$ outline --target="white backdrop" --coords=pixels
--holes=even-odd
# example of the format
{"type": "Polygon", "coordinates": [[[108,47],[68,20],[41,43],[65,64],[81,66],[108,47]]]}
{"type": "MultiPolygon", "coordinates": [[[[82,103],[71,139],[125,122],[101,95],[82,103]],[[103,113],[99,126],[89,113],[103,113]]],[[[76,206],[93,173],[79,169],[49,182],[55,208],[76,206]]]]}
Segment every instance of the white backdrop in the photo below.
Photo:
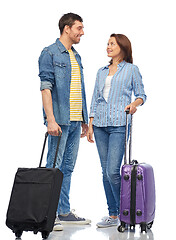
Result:
{"type": "MultiPolygon", "coordinates": [[[[134,64],[138,65],[143,78],[145,89],[148,99],[144,106],[139,108],[134,117],[134,126],[133,157],[142,162],[148,162],[154,167],[156,182],[157,205],[156,214],[156,223],[153,228],[155,239],[161,239],[164,235],[172,234],[166,231],[161,233],[159,228],[166,229],[166,222],[172,223],[176,214],[175,207],[174,185],[175,181],[175,136],[176,132],[175,123],[175,65],[176,47],[175,22],[176,22],[174,1],[170,0],[165,1],[151,0],[127,0],[95,1],[67,0],[63,1],[55,0],[33,0],[29,1],[21,0],[5,0],[0,7],[1,40],[0,48],[1,74],[0,115],[1,143],[0,147],[1,167],[0,182],[1,186],[0,223],[1,235],[5,239],[13,239],[13,235],[5,226],[5,217],[15,173],[18,167],[37,167],[39,162],[41,150],[46,129],[43,125],[42,112],[42,105],[38,72],[38,58],[42,49],[51,44],[59,37],[58,21],[63,14],[69,12],[77,13],[83,17],[85,34],[81,39],[80,44],[75,47],[82,57],[84,69],[88,108],[89,110],[97,70],[107,64],[109,60],[106,55],[106,45],[111,33],[122,33],[128,36],[132,43],[134,64]]],[[[75,170],[72,181],[71,194],[71,205],[79,215],[92,219],[93,224],[108,213],[102,183],[101,169],[95,144],[88,143],[86,139],[81,139],[80,149],[75,170]]]]}

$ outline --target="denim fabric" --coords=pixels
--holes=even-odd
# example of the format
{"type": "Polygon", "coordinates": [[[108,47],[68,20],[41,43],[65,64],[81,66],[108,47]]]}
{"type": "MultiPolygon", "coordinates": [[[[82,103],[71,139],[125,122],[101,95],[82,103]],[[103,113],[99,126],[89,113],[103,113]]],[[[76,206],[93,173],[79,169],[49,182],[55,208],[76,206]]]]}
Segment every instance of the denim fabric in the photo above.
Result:
{"type": "MultiPolygon", "coordinates": [[[[62,171],[64,175],[63,180],[58,208],[58,214],[66,214],[70,212],[70,207],[69,198],[71,179],[72,172],[73,172],[77,156],[79,145],[81,130],[81,122],[74,122],[74,121],[68,126],[64,125],[62,126],[61,124],[62,134],[56,164],[56,168],[58,168],[62,171]]],[[[50,168],[51,167],[53,166],[54,159],[57,145],[58,137],[49,135],[48,138],[48,149],[47,162],[46,167],[50,168]]]]}
{"type": "Polygon", "coordinates": [[[99,127],[93,126],[95,139],[100,159],[101,163],[102,170],[103,176],[103,183],[107,201],[109,213],[109,216],[113,216],[112,215],[116,216],[119,214],[120,196],[120,190],[121,182],[120,169],[125,148],[125,126],[111,127],[99,127]]]}
{"type": "MultiPolygon", "coordinates": [[[[109,69],[108,66],[103,67],[98,70],[95,86],[90,109],[90,113],[89,117],[94,117],[93,124],[98,127],[115,126],[124,126],[126,123],[126,118],[124,110],[126,106],[130,104],[132,99],[132,93],[134,93],[135,97],[143,99],[143,104],[146,100],[146,97],[142,80],[142,77],[139,71],[138,67],[132,64],[122,61],[118,66],[117,72],[114,75],[111,81],[111,86],[108,97],[108,100],[106,101],[103,96],[103,91],[105,86],[105,82],[107,77],[109,73],[109,69]]],[[[130,118],[129,121],[130,124],[130,118]]]]}
{"type": "MultiPolygon", "coordinates": [[[[50,89],[52,93],[53,110],[56,122],[60,125],[70,125],[70,95],[71,73],[71,65],[69,53],[68,51],[60,41],[58,38],[56,42],[48,47],[44,48],[39,58],[39,75],[41,82],[41,86],[39,90],[50,89]]],[[[78,63],[80,68],[81,78],[82,103],[83,109],[83,122],[88,123],[88,116],[86,102],[86,98],[84,82],[83,69],[80,56],[74,48],[72,47],[73,52],[78,63]]],[[[43,108],[44,122],[47,126],[46,118],[46,114],[43,108]]]]}

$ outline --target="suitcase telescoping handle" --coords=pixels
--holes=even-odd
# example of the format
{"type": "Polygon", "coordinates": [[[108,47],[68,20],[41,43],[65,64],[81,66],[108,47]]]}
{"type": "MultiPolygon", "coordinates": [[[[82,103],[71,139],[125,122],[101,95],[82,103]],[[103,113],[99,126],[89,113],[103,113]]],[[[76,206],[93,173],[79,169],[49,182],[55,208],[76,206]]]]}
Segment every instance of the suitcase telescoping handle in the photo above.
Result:
{"type": "Polygon", "coordinates": [[[128,121],[128,116],[130,112],[130,111],[128,108],[126,111],[126,124],[125,139],[125,147],[124,160],[124,164],[128,164],[127,161],[127,153],[128,137],[128,133],[129,129],[130,126],[129,140],[129,164],[131,164],[132,147],[132,124],[133,118],[132,114],[130,114],[131,120],[131,127],[130,125],[129,127],[128,121]]]}
{"type": "MultiPolygon", "coordinates": [[[[59,147],[61,136],[62,135],[60,131],[59,130],[59,134],[56,150],[55,157],[53,165],[53,168],[55,168],[56,164],[57,156],[59,148],[59,147]]],[[[43,156],[45,148],[46,142],[48,135],[48,131],[47,133],[46,131],[45,136],[43,147],[41,156],[40,160],[39,167],[41,167],[43,156]]]]}

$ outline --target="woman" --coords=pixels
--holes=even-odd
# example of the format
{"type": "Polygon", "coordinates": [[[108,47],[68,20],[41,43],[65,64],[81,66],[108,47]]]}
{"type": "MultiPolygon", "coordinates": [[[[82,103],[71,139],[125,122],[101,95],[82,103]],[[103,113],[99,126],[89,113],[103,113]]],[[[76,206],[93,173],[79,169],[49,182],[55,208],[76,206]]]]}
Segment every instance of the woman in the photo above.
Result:
{"type": "Polygon", "coordinates": [[[142,80],[138,67],[132,64],[133,62],[131,44],[129,40],[125,35],[119,34],[112,34],[108,42],[107,49],[107,54],[111,59],[110,64],[99,69],[97,75],[90,111],[90,117],[89,128],[87,136],[88,141],[92,143],[94,142],[93,137],[93,132],[94,134],[96,143],[101,163],[103,178],[103,183],[109,211],[109,216],[103,218],[101,222],[97,223],[97,227],[110,227],[118,224],[119,218],[120,192],[120,186],[121,182],[120,169],[124,152],[125,134],[125,111],[129,108],[130,114],[134,114],[136,111],[138,106],[144,104],[146,97],[142,80]],[[134,102],[131,103],[132,91],[136,98],[134,102]]]}

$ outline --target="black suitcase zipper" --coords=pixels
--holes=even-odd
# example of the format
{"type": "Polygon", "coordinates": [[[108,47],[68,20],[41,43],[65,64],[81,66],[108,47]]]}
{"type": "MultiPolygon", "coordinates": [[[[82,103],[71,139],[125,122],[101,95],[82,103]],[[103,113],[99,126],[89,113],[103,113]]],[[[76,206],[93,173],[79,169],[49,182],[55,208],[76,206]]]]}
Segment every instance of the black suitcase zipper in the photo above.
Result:
{"type": "Polygon", "coordinates": [[[135,165],[132,167],[131,174],[131,194],[130,209],[130,219],[131,225],[135,225],[136,221],[136,183],[137,167],[139,166],[135,165]]]}

